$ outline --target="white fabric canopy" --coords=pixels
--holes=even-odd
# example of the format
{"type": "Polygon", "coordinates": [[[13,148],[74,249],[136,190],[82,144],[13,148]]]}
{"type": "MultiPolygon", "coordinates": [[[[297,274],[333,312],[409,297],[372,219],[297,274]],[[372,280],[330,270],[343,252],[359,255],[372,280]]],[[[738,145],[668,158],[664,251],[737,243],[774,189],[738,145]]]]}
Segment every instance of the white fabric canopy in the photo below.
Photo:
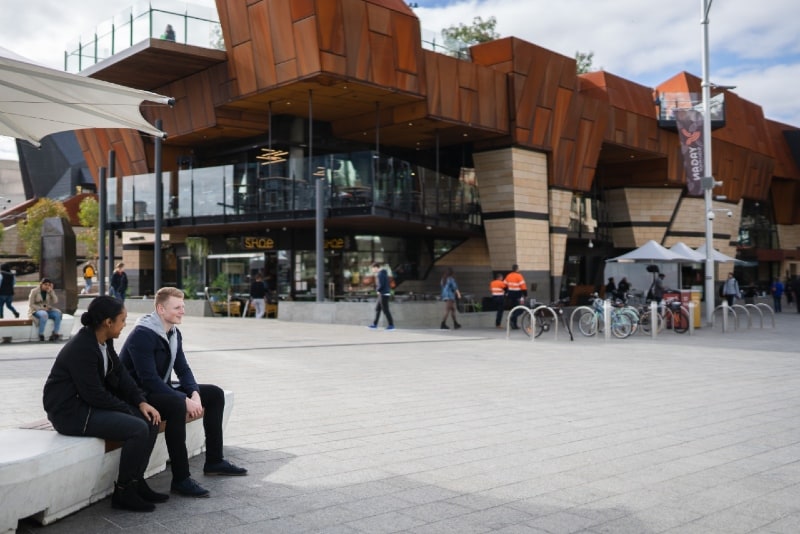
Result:
{"type": "Polygon", "coordinates": [[[144,119],[139,108],[143,101],[172,105],[173,100],[168,97],[53,69],[35,64],[8,50],[0,47],[0,135],[26,140],[39,147],[42,137],[52,133],[89,128],[132,128],[154,136],[164,137],[164,133],[153,126],[144,119]]]}
{"type": "MultiPolygon", "coordinates": [[[[715,249],[712,249],[712,257],[714,262],[721,263],[735,262],[739,261],[734,258],[730,256],[724,254],[715,249]]],[[[701,256],[701,261],[706,261],[706,247],[705,243],[704,243],[694,250],[701,256]]]]}
{"type": "Polygon", "coordinates": [[[617,257],[607,260],[609,262],[678,262],[695,261],[694,259],[676,253],[664,247],[652,239],[639,248],[617,257]]]}
{"type": "Polygon", "coordinates": [[[691,248],[683,242],[679,242],[668,249],[674,252],[689,259],[693,262],[701,262],[705,260],[705,254],[701,254],[691,248]]]}

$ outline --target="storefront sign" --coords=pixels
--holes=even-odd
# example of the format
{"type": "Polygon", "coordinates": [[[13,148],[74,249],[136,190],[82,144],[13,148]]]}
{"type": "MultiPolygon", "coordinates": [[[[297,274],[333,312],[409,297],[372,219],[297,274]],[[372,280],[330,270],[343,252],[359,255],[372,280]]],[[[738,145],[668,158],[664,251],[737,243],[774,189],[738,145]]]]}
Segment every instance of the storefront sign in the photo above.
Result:
{"type": "Polygon", "coordinates": [[[329,250],[343,250],[345,247],[345,238],[333,238],[331,239],[326,239],[324,242],[324,249],[329,250]]]}
{"type": "Polygon", "coordinates": [[[244,249],[249,250],[271,250],[275,249],[275,242],[272,238],[262,237],[243,237],[243,245],[244,249]]]}

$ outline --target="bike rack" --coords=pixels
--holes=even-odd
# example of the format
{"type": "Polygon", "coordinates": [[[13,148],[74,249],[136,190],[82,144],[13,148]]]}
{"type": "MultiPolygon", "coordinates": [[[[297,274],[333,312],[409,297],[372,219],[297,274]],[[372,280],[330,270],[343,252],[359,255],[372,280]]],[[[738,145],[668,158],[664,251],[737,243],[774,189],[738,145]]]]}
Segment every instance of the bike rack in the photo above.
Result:
{"type": "MultiPolygon", "coordinates": [[[[748,310],[744,305],[739,304],[735,304],[730,307],[733,309],[739,309],[743,310],[747,317],[747,327],[749,330],[752,326],[752,319],[750,314],[748,310]]],[[[738,325],[737,323],[737,327],[738,329],[738,325]]]]}
{"type": "Polygon", "coordinates": [[[739,328],[738,317],[733,307],[728,306],[725,300],[722,305],[718,306],[715,308],[711,318],[711,328],[713,328],[715,324],[716,312],[722,309],[723,313],[723,324],[722,328],[724,334],[727,330],[727,321],[728,313],[732,313],[734,320],[734,328],[737,329],[739,328]]]}
{"type": "Polygon", "coordinates": [[[570,313],[569,326],[571,331],[574,331],[574,317],[578,311],[587,311],[594,315],[595,311],[594,309],[588,306],[583,305],[575,308],[571,314],[570,313]]]}
{"type": "Polygon", "coordinates": [[[775,313],[773,308],[767,304],[765,303],[758,303],[753,306],[756,306],[759,310],[763,307],[766,308],[769,312],[771,317],[772,323],[772,327],[774,330],[775,326],[775,313]]]}
{"type": "MultiPolygon", "coordinates": [[[[532,316],[532,319],[535,319],[535,312],[541,309],[548,310],[553,316],[554,322],[553,320],[554,326],[555,340],[559,339],[558,338],[558,316],[554,309],[546,305],[543,304],[533,308],[531,316],[532,316]]],[[[531,336],[535,338],[535,327],[536,329],[535,321],[532,320],[532,329],[531,336]]]]}
{"type": "Polygon", "coordinates": [[[748,310],[752,309],[758,312],[760,320],[760,328],[762,328],[763,330],[764,324],[764,320],[763,313],[757,305],[748,303],[744,305],[748,310]]]}
{"type": "MultiPolygon", "coordinates": [[[[535,328],[535,318],[532,311],[528,306],[522,305],[517,305],[510,310],[508,314],[507,322],[506,327],[506,339],[508,340],[510,337],[510,330],[511,318],[514,312],[518,310],[523,310],[529,313],[531,320],[532,328],[536,329],[535,328]]],[[[532,330],[530,340],[532,343],[535,338],[535,334],[532,330]]]]}

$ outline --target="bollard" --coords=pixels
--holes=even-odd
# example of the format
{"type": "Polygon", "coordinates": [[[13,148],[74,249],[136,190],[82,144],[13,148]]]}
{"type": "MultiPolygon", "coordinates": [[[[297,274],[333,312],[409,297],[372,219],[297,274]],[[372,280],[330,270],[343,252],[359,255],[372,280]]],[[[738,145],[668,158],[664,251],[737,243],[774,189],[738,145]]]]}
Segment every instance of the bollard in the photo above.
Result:
{"type": "Polygon", "coordinates": [[[723,300],[722,304],[723,318],[722,330],[724,334],[725,333],[727,332],[728,316],[729,308],[727,301],[728,300],[723,300]]]}
{"type": "Polygon", "coordinates": [[[689,328],[688,332],[690,336],[694,334],[694,324],[695,304],[693,300],[688,303],[689,323],[689,328]]]}
{"type": "Polygon", "coordinates": [[[611,325],[610,312],[611,306],[610,301],[607,300],[603,302],[603,319],[605,327],[604,332],[604,337],[606,341],[610,341],[611,331],[611,325]]]}
{"type": "Polygon", "coordinates": [[[650,304],[651,328],[651,338],[654,339],[657,337],[657,331],[659,327],[660,323],[660,319],[658,315],[657,305],[655,301],[651,301],[650,304]]]}

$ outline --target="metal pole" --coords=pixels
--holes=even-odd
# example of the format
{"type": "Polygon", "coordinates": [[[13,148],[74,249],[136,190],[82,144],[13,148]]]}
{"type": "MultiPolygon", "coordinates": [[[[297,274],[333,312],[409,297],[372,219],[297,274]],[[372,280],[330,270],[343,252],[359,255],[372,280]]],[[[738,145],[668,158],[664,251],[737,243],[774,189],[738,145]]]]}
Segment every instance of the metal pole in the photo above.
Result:
{"type": "Polygon", "coordinates": [[[702,48],[703,52],[702,63],[702,84],[704,159],[704,184],[705,218],[706,222],[705,233],[706,245],[705,276],[705,314],[706,324],[710,326],[713,318],[715,298],[714,283],[713,234],[713,221],[709,215],[712,211],[712,190],[714,186],[712,159],[712,147],[710,105],[709,61],[708,28],[709,23],[708,14],[713,0],[702,0],[702,16],[701,23],[703,31],[702,48]]]}
{"type": "MultiPolygon", "coordinates": [[[[163,193],[162,170],[162,138],[156,135],[155,142],[155,206],[154,229],[154,271],[153,284],[154,284],[153,295],[161,288],[161,278],[162,268],[161,255],[163,216],[163,193]]],[[[162,119],[157,119],[154,124],[158,130],[162,130],[162,119]]]]}
{"type": "Polygon", "coordinates": [[[98,172],[99,188],[98,197],[100,213],[99,213],[98,236],[98,272],[98,295],[105,295],[105,274],[106,270],[105,265],[105,239],[107,215],[107,203],[106,168],[100,167],[98,172]]]}
{"type": "Polygon", "coordinates": [[[324,222],[323,199],[323,184],[324,176],[318,177],[314,175],[313,152],[313,95],[311,90],[309,90],[309,111],[308,134],[308,144],[309,148],[308,167],[309,183],[315,183],[316,200],[315,205],[316,253],[316,302],[320,303],[324,301],[325,274],[324,269],[324,222]]]}

